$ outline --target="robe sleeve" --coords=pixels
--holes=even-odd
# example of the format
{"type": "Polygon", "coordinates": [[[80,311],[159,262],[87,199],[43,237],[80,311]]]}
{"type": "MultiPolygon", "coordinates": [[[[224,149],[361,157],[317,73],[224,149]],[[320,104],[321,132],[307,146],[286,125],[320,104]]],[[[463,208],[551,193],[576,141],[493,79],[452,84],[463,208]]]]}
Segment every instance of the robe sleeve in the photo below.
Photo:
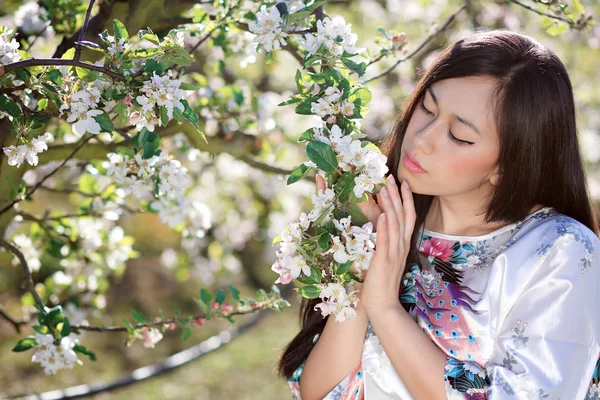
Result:
{"type": "MultiPolygon", "coordinates": [[[[322,399],[324,400],[364,400],[364,384],[362,372],[362,363],[358,363],[360,364],[350,373],[333,389],[322,399]]],[[[303,368],[305,363],[303,362],[288,381],[289,388],[292,394],[292,400],[301,400],[300,391],[300,380],[303,368]]]]}
{"type": "Polygon", "coordinates": [[[600,241],[590,230],[581,225],[575,229],[571,226],[552,240],[549,245],[537,247],[538,255],[545,257],[530,277],[504,318],[499,318],[496,332],[491,332],[494,344],[490,358],[484,366],[468,361],[460,361],[450,356],[446,357],[445,382],[447,398],[452,400],[475,399],[501,400],[524,399],[585,399],[589,392],[600,350],[600,315],[597,308],[600,303],[600,255],[596,254],[600,241]]]}

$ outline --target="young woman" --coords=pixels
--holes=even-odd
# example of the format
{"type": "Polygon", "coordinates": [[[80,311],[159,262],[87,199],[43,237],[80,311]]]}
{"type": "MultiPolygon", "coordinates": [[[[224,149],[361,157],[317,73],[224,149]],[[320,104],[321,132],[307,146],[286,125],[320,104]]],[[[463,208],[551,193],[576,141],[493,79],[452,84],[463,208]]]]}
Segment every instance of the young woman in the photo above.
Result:
{"type": "MultiPolygon", "coordinates": [[[[285,350],[278,366],[280,374],[288,379],[295,399],[437,400],[442,399],[541,399],[586,400],[599,398],[600,340],[600,261],[597,217],[588,196],[583,165],[578,144],[572,87],[565,67],[553,52],[526,36],[506,31],[477,33],[448,47],[422,75],[384,147],[390,173],[385,190],[360,207],[377,226],[377,245],[375,255],[366,274],[356,318],[339,324],[313,308],[321,299],[303,300],[301,311],[302,329],[285,350]]],[[[318,179],[318,186],[324,189],[324,180],[318,179]]]]}

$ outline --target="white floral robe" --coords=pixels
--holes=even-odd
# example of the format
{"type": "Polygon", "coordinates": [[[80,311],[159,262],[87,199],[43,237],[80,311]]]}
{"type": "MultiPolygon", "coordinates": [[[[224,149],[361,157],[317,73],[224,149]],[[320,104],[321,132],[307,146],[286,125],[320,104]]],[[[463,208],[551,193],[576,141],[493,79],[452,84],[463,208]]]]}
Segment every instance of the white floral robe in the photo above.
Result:
{"type": "MultiPolygon", "coordinates": [[[[584,225],[550,207],[545,207],[514,223],[482,236],[450,236],[423,229],[420,246],[421,266],[414,264],[402,283],[399,300],[423,331],[446,355],[445,386],[448,399],[600,400],[600,259],[597,254],[600,244],[598,237],[584,225]]],[[[366,399],[371,400],[413,400],[411,396],[392,365],[369,323],[360,364],[326,396],[324,400],[366,399]]],[[[294,399],[300,399],[299,387],[303,364],[289,381],[294,399]]]]}

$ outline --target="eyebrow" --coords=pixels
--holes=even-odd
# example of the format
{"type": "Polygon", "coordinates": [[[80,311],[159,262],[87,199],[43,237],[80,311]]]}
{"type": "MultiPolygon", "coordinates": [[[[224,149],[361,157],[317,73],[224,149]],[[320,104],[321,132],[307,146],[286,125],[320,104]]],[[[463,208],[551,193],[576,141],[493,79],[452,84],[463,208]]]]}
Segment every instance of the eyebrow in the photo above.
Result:
{"type": "MultiPolygon", "coordinates": [[[[456,115],[457,114],[453,114],[454,117],[459,121],[465,125],[469,127],[479,135],[481,136],[480,132],[472,121],[468,120],[456,115]]],[[[429,86],[426,90],[431,96],[436,106],[439,106],[437,98],[433,91],[429,86]]]]}

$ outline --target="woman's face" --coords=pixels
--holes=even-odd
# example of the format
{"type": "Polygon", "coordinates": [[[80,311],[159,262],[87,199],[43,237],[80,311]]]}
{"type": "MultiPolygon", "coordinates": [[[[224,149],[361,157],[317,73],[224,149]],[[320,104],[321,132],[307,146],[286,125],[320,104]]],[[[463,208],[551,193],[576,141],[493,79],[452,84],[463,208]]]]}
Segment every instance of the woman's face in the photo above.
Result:
{"type": "Polygon", "coordinates": [[[402,145],[400,162],[397,173],[400,181],[407,180],[413,192],[423,194],[438,196],[451,196],[475,193],[482,190],[491,191],[490,180],[495,183],[497,178],[495,164],[499,151],[499,142],[494,120],[493,93],[497,81],[490,77],[470,77],[442,80],[433,84],[419,101],[409,122],[402,145]],[[419,163],[422,169],[416,168],[409,158],[419,163]]]}

